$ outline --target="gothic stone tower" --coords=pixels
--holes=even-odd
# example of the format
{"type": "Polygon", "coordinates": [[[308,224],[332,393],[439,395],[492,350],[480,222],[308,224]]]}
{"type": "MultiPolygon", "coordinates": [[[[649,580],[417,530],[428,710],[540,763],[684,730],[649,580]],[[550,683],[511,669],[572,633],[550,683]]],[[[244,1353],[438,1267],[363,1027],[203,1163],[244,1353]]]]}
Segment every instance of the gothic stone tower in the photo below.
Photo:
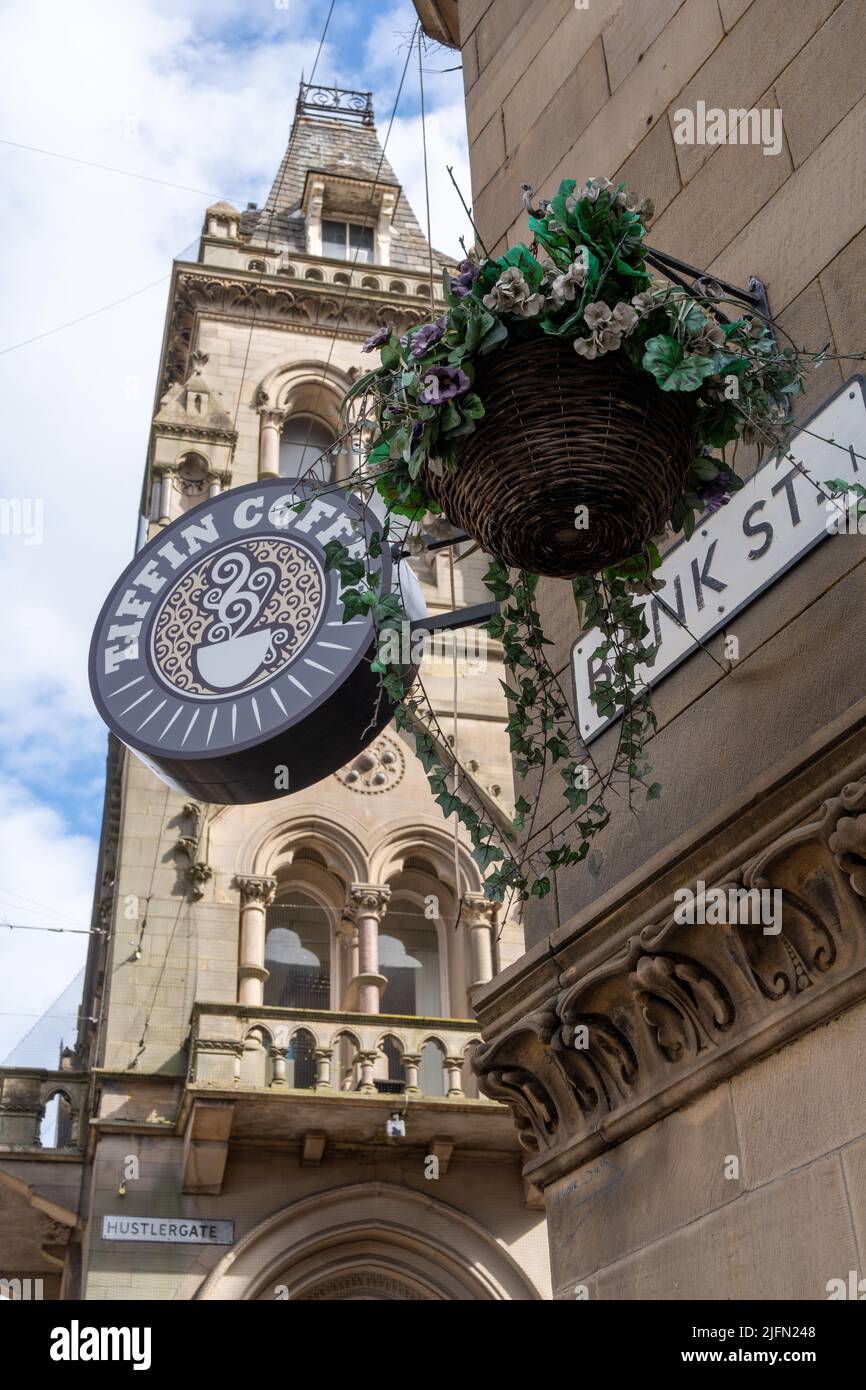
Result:
{"type": "MultiPolygon", "coordinates": [[[[544,1217],[521,1177],[519,1147],[506,1107],[480,1096],[468,1060],[477,1038],[470,993],[523,951],[522,934],[483,899],[478,869],[436,806],[409,745],[390,727],[354,763],[307,791],[247,808],[191,804],[112,740],[94,923],[108,932],[92,940],[78,1053],[68,1077],[67,1158],[75,1154],[89,1120],[91,1151],[83,1161],[80,1251],[73,1236],[63,1292],[92,1299],[275,1298],[533,1299],[548,1294],[544,1217]]],[[[376,137],[370,95],[302,87],[290,144],[264,209],[208,208],[197,261],[175,263],[144,490],[140,542],[209,494],[311,466],[325,482],[343,480],[354,463],[338,443],[338,403],[366,359],[362,342],[387,320],[402,330],[431,315],[428,245],[376,137]]],[[[470,647],[459,656],[460,715],[452,734],[493,814],[509,812],[511,777],[497,660],[470,647]]],[[[483,556],[468,555],[454,565],[445,549],[413,563],[430,612],[484,601],[483,556]]],[[[452,657],[446,650],[425,661],[424,684],[445,728],[452,730],[452,657]]],[[[35,1114],[49,1087],[33,1079],[35,1114]]],[[[446,258],[433,252],[436,286],[446,258]]]]}

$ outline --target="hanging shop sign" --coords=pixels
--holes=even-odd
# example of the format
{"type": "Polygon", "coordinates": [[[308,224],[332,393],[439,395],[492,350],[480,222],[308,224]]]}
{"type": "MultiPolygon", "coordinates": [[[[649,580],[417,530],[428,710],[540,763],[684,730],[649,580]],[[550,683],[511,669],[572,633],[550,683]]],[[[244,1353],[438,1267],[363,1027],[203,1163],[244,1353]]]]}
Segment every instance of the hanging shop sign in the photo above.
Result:
{"type": "Polygon", "coordinates": [[[175,1217],[157,1217],[118,1215],[104,1215],[102,1223],[102,1240],[181,1244],[206,1244],[231,1245],[234,1241],[234,1221],[175,1217]]]}
{"type": "Polygon", "coordinates": [[[371,572],[380,571],[380,593],[388,594],[394,573],[387,544],[377,558],[369,558],[370,536],[380,525],[356,498],[338,490],[323,493],[291,480],[275,479],[233,489],[186,512],[140,551],[113,587],[96,624],[90,652],[90,680],[94,701],[106,725],[167,783],[198,799],[225,805],[260,802],[303,789],[336,771],[360,752],[391,718],[391,706],[378,696],[378,677],[369,670],[376,635],[370,617],[358,616],[344,624],[338,573],[325,570],[325,546],[335,539],[346,545],[352,557],[367,557],[371,572]]]}
{"type": "MultiPolygon", "coordinates": [[[[866,485],[866,380],[858,374],[842,386],[805,424],[792,441],[786,459],[768,461],[724,507],[698,525],[691,538],[673,547],[657,572],[665,587],[644,601],[646,622],[658,651],[653,666],[638,669],[643,686],[656,685],[710,636],[719,630],[828,535],[854,535],[853,543],[864,544],[856,522],[839,503],[830,502],[818,484],[830,478],[866,485]]],[[[579,731],[584,743],[592,740],[615,720],[600,716],[591,698],[596,680],[611,674],[594,654],[603,638],[598,630],[582,634],[573,646],[572,657],[579,731]]]]}

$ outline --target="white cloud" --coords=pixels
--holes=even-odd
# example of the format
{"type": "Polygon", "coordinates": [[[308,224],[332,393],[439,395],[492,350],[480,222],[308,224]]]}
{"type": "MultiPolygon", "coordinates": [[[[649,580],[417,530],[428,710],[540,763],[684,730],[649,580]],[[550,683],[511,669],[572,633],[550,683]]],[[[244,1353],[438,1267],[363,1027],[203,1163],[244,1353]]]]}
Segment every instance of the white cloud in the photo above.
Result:
{"type": "MultiPolygon", "coordinates": [[[[0,779],[0,922],[58,927],[89,927],[96,844],[85,836],[71,835],[56,812],[41,804],[7,777],[0,779]]],[[[80,935],[10,930],[0,926],[0,1060],[5,1057],[69,983],[84,962],[88,938],[80,935]]]]}

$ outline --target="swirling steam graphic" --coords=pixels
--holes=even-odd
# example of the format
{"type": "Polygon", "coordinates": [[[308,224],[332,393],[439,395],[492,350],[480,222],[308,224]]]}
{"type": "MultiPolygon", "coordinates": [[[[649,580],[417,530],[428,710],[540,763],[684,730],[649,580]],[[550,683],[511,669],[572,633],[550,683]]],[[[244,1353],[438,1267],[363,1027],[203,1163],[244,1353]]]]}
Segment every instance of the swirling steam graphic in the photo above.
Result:
{"type": "Polygon", "coordinates": [[[284,539],[257,538],[237,543],[186,572],[166,595],[154,624],[152,644],[153,664],[166,684],[174,690],[209,698],[233,691],[253,688],[288,663],[313,636],[324,598],[324,576],[317,561],[303,547],[284,539]]]}
{"type": "Polygon", "coordinates": [[[209,629],[206,640],[209,645],[240,637],[256,619],[279,579],[278,573],[270,566],[260,565],[250,579],[251,565],[247,556],[239,551],[233,551],[215,561],[211,569],[210,578],[214,586],[204,596],[203,607],[211,612],[216,611],[219,621],[209,629]]]}

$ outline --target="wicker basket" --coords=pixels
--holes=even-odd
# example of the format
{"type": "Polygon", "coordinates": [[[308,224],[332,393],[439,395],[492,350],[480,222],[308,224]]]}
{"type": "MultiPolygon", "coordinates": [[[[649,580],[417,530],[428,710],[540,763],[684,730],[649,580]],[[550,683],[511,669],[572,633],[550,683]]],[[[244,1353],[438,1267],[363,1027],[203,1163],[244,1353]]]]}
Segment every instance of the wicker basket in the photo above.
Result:
{"type": "Polygon", "coordinates": [[[694,397],[679,393],[663,393],[649,375],[632,367],[620,353],[589,361],[576,354],[571,343],[549,336],[510,345],[480,361],[474,386],[487,409],[478,429],[462,443],[459,470],[439,476],[425,471],[425,484],[449,520],[479,542],[486,552],[509,565],[547,576],[567,578],[596,572],[634,555],[668,519],[696,450],[694,397]],[[578,506],[587,507],[587,527],[576,526],[578,506]]]}

